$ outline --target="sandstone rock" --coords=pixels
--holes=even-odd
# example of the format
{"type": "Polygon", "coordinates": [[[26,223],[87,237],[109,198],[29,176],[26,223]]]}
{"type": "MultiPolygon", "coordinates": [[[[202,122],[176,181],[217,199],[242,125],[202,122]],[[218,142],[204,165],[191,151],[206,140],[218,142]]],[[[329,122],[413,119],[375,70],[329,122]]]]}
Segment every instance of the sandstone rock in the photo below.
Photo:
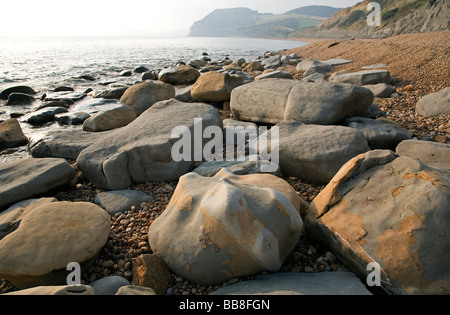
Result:
{"type": "Polygon", "coordinates": [[[143,81],[150,80],[158,80],[158,72],[153,70],[153,71],[146,72],[142,74],[141,80],[143,81]]]}
{"type": "Polygon", "coordinates": [[[223,170],[213,177],[205,177],[192,173],[182,176],[167,209],[163,213],[149,228],[149,242],[154,253],[160,255],[169,268],[178,275],[194,283],[205,285],[214,285],[236,277],[255,274],[264,270],[278,271],[287,256],[295,246],[301,234],[302,220],[299,214],[301,200],[289,184],[276,176],[262,174],[238,176],[223,170]]]}
{"type": "Polygon", "coordinates": [[[26,105],[30,104],[35,100],[34,97],[28,94],[22,93],[11,93],[9,96],[7,101],[5,105],[10,105],[8,106],[15,105],[26,105]]]}
{"type": "Polygon", "coordinates": [[[149,108],[155,103],[159,101],[166,100],[175,97],[175,90],[173,86],[169,84],[163,83],[159,81],[146,81],[144,82],[135,84],[126,91],[120,99],[120,103],[126,106],[133,108],[137,115],[141,114],[149,108]]]}
{"type": "Polygon", "coordinates": [[[171,272],[168,268],[164,262],[158,255],[152,254],[140,255],[134,262],[132,270],[133,270],[133,278],[132,283],[136,286],[152,288],[157,295],[161,295],[165,294],[170,283],[171,279],[171,272]]]}
{"type": "Polygon", "coordinates": [[[28,138],[24,135],[20,125],[17,119],[10,119],[0,123],[0,150],[7,148],[11,148],[20,146],[28,144],[28,138]]]}
{"type": "Polygon", "coordinates": [[[73,113],[69,113],[59,114],[55,115],[55,119],[57,120],[59,125],[74,125],[72,126],[78,125],[82,125],[91,115],[87,113],[83,112],[77,112],[73,113]]]}
{"type": "Polygon", "coordinates": [[[202,59],[192,59],[188,61],[187,65],[192,67],[198,69],[207,65],[207,61],[202,59]]]}
{"type": "Polygon", "coordinates": [[[66,283],[67,272],[66,267],[71,262],[77,262],[85,268],[94,260],[101,249],[105,244],[108,238],[110,230],[110,217],[102,208],[90,203],[53,202],[41,206],[24,217],[17,230],[9,234],[0,241],[0,277],[13,283],[15,287],[19,289],[42,285],[54,285],[66,283]]]}
{"type": "Polygon", "coordinates": [[[78,285],[76,286],[43,286],[35,287],[28,289],[20,290],[7,293],[2,295],[27,295],[25,296],[33,295],[46,296],[51,295],[49,296],[58,295],[73,295],[77,296],[88,295],[95,295],[94,290],[90,286],[84,285],[78,285]]]}
{"type": "Polygon", "coordinates": [[[213,295],[372,295],[358,278],[353,273],[346,271],[338,271],[336,272],[304,273],[276,273],[257,276],[255,280],[243,281],[223,287],[210,294],[213,295]]]}
{"type": "Polygon", "coordinates": [[[35,158],[45,158],[47,157],[60,158],[72,160],[76,160],[81,151],[100,140],[104,135],[104,133],[92,133],[79,130],[65,130],[63,131],[52,131],[34,136],[31,137],[28,146],[28,150],[31,156],[35,158]]]}
{"type": "Polygon", "coordinates": [[[7,100],[11,93],[22,93],[30,95],[33,95],[37,93],[30,87],[26,86],[16,86],[3,90],[0,94],[0,99],[7,100]]]}
{"type": "Polygon", "coordinates": [[[53,198],[41,198],[39,199],[30,199],[19,202],[11,206],[3,212],[0,212],[0,240],[12,232],[17,229],[22,219],[30,212],[44,204],[57,201],[57,199],[53,198]]]}
{"type": "Polygon", "coordinates": [[[230,96],[233,89],[243,84],[244,80],[239,76],[224,74],[216,72],[208,72],[199,77],[195,84],[193,86],[191,90],[191,94],[192,98],[196,101],[211,102],[221,102],[230,100],[230,96]]]}
{"type": "Polygon", "coordinates": [[[200,76],[200,72],[189,66],[186,65],[182,66],[177,66],[173,68],[164,69],[158,74],[158,79],[163,82],[175,85],[184,84],[190,84],[195,83],[200,76]]]}
{"type": "Polygon", "coordinates": [[[4,163],[0,163],[0,209],[3,207],[25,199],[30,198],[70,182],[76,176],[76,170],[66,161],[62,159],[51,158],[47,159],[37,159],[32,158],[28,159],[23,159],[4,163]]]}
{"type": "Polygon", "coordinates": [[[374,268],[368,268],[368,264],[375,262],[380,266],[380,274],[381,286],[389,292],[397,294],[448,294],[450,290],[450,271],[448,267],[450,238],[447,232],[447,224],[450,213],[450,185],[449,178],[439,171],[408,157],[397,157],[392,151],[376,150],[358,156],[346,163],[327,186],[312,202],[305,217],[307,234],[331,249],[341,261],[364,281],[374,268]]]}
{"type": "Polygon", "coordinates": [[[356,116],[366,111],[373,102],[373,93],[369,90],[362,87],[346,84],[338,84],[325,81],[312,83],[295,80],[275,79],[266,79],[257,81],[236,88],[232,91],[230,106],[234,117],[238,120],[275,124],[282,121],[297,121],[314,124],[334,124],[347,117],[356,116]]]}
{"type": "Polygon", "coordinates": [[[127,125],[137,118],[137,116],[133,108],[127,107],[124,106],[96,114],[84,121],[83,126],[83,131],[94,132],[100,132],[114,129],[122,127],[127,125]]]}
{"type": "MultiPolygon", "coordinates": [[[[268,173],[263,171],[264,170],[263,166],[267,167],[271,162],[258,159],[257,161],[245,160],[247,161],[216,161],[204,162],[198,167],[192,171],[202,176],[212,177],[216,175],[221,169],[226,168],[230,172],[236,175],[258,174],[263,173],[268,173]]],[[[281,172],[279,167],[274,171],[269,173],[281,177],[281,172]]]]}
{"type": "MultiPolygon", "coordinates": [[[[340,126],[309,125],[296,122],[282,122],[276,125],[279,127],[279,160],[281,171],[284,175],[294,176],[311,183],[320,184],[327,184],[345,163],[352,158],[360,154],[370,150],[366,139],[362,133],[352,128],[340,126]]],[[[267,145],[264,146],[255,141],[249,144],[251,146],[259,145],[259,152],[270,152],[271,148],[271,141],[267,141],[267,145]]],[[[271,139],[271,132],[269,129],[267,139],[271,139]]]]}
{"type": "Polygon", "coordinates": [[[439,92],[429,94],[423,97],[417,102],[416,107],[416,113],[428,117],[443,115],[450,115],[450,87],[449,87],[439,92]]]}
{"type": "Polygon", "coordinates": [[[358,72],[341,74],[340,75],[332,76],[329,79],[330,82],[344,83],[348,83],[358,85],[370,85],[374,84],[383,83],[391,84],[391,78],[390,74],[388,70],[366,70],[358,72]]]}
{"type": "Polygon", "coordinates": [[[345,124],[350,127],[354,128],[362,132],[366,138],[371,149],[384,149],[395,150],[398,144],[403,141],[411,138],[407,131],[392,124],[388,124],[383,122],[363,117],[353,117],[346,120],[345,124]]]}
{"type": "Polygon", "coordinates": [[[133,206],[138,207],[141,203],[150,201],[155,199],[153,197],[143,192],[135,190],[121,190],[117,191],[111,191],[99,193],[95,198],[95,203],[104,209],[112,216],[120,212],[124,212],[128,210],[133,206]]]}
{"type": "MultiPolygon", "coordinates": [[[[194,157],[189,161],[174,162],[171,153],[171,148],[178,139],[172,139],[172,132],[175,127],[184,126],[190,130],[193,136],[194,118],[202,117],[202,134],[205,127],[213,125],[222,127],[222,120],[217,110],[212,106],[201,103],[183,103],[173,100],[159,102],[146,111],[129,125],[109,133],[98,142],[82,151],[77,160],[77,165],[86,177],[93,182],[96,186],[110,190],[118,190],[127,188],[134,182],[175,180],[192,169],[194,164],[194,157]]],[[[204,144],[210,139],[204,139],[204,144]]]]}

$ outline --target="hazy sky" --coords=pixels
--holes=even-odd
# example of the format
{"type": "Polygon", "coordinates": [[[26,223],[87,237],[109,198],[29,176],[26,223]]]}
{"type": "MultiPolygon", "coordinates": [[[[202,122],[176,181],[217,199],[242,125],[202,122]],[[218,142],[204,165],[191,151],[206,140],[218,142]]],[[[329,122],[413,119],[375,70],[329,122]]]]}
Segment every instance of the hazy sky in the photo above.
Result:
{"type": "Polygon", "coordinates": [[[308,0],[213,0],[98,0],[80,0],[72,1],[50,0],[3,0],[1,4],[0,36],[18,35],[33,36],[114,35],[145,35],[189,28],[195,21],[201,19],[215,9],[222,8],[245,7],[264,13],[283,13],[289,10],[308,5],[327,5],[335,7],[349,7],[363,0],[341,0],[337,1],[329,0],[316,1],[308,0]]]}

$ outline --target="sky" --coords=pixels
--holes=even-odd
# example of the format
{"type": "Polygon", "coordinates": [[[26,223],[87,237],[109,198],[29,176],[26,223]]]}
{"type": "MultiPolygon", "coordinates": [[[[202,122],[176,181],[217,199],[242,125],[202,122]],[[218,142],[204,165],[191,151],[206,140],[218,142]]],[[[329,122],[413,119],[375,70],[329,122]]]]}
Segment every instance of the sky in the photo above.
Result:
{"type": "Polygon", "coordinates": [[[168,35],[174,31],[187,30],[196,21],[201,19],[214,10],[226,8],[245,7],[264,13],[271,13],[280,14],[290,10],[309,5],[325,5],[342,8],[354,5],[363,0],[325,0],[321,1],[303,0],[213,0],[119,0],[80,0],[72,1],[50,0],[3,0],[1,6],[2,15],[0,19],[0,36],[137,36],[163,34],[168,35]]]}

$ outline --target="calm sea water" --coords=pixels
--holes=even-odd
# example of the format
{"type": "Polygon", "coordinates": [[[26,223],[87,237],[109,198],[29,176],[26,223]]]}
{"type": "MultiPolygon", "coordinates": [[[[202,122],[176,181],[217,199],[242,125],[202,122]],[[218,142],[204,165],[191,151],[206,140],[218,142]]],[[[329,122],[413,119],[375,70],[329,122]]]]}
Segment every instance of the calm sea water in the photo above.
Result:
{"type": "Polygon", "coordinates": [[[39,91],[44,91],[55,86],[74,83],[71,78],[85,74],[96,77],[99,81],[106,80],[116,76],[121,71],[143,65],[152,70],[160,69],[174,64],[179,61],[187,61],[192,58],[200,58],[203,52],[207,52],[212,60],[220,60],[227,56],[232,59],[241,58],[252,60],[267,51],[275,51],[302,46],[306,43],[292,41],[238,38],[197,38],[193,37],[173,38],[114,38],[110,37],[100,38],[93,37],[77,38],[0,38],[0,91],[15,85],[28,85],[39,91]]]}

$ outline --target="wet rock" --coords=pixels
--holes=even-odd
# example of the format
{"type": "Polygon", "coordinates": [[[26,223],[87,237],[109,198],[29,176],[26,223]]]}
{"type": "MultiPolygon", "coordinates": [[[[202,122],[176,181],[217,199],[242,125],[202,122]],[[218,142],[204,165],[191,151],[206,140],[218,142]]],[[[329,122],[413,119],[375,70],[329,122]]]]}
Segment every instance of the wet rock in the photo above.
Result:
{"type": "Polygon", "coordinates": [[[175,85],[186,84],[191,84],[195,83],[200,76],[200,72],[192,67],[186,65],[184,66],[178,66],[171,68],[165,69],[160,72],[158,77],[160,81],[171,84],[175,85]]]}
{"type": "Polygon", "coordinates": [[[68,111],[66,108],[62,107],[47,107],[31,113],[25,115],[20,118],[20,121],[29,123],[29,124],[37,126],[42,125],[49,122],[53,122],[55,118],[55,115],[63,113],[67,113],[68,111]]]}
{"type": "Polygon", "coordinates": [[[34,102],[35,98],[32,96],[28,94],[22,93],[11,93],[8,98],[7,102],[4,104],[8,106],[19,105],[28,105],[34,102]]]}
{"type": "Polygon", "coordinates": [[[10,162],[0,163],[0,208],[28,198],[31,198],[35,196],[68,183],[76,176],[76,170],[66,161],[62,159],[51,158],[47,159],[38,159],[30,158],[10,162]]]}
{"type": "Polygon", "coordinates": [[[30,95],[34,95],[37,93],[31,87],[25,86],[16,86],[14,87],[8,88],[4,90],[0,93],[0,99],[7,100],[11,93],[21,93],[30,95]]]}

